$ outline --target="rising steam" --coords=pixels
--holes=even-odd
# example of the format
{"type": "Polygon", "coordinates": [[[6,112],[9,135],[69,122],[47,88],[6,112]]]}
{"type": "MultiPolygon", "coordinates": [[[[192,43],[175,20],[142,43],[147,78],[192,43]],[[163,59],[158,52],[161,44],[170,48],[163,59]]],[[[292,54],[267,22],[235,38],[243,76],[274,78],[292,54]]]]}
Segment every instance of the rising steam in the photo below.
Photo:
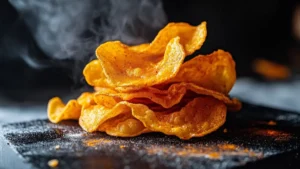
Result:
{"type": "MultiPolygon", "coordinates": [[[[94,56],[95,48],[100,44],[109,40],[120,40],[125,43],[130,44],[136,44],[145,42],[151,40],[160,28],[166,24],[166,17],[160,0],[45,0],[41,1],[37,0],[10,0],[10,2],[17,10],[29,28],[37,44],[45,54],[54,60],[71,59],[76,61],[81,64],[84,64],[94,56]]],[[[26,62],[33,61],[27,58],[26,62]]]]}

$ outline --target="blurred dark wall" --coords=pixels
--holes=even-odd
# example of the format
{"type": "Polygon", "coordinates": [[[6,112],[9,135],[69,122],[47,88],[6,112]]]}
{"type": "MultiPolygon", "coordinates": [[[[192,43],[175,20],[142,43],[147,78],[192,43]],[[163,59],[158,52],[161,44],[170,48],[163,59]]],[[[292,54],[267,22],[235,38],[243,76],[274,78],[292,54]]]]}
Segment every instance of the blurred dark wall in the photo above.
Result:
{"type": "Polygon", "coordinates": [[[66,85],[71,85],[73,82],[70,76],[71,72],[63,67],[49,67],[45,69],[37,69],[25,63],[23,59],[17,54],[26,47],[26,55],[29,54],[27,57],[31,57],[39,63],[44,65],[44,62],[52,62],[47,57],[37,46],[35,42],[22,17],[18,15],[17,11],[12,7],[8,1],[1,1],[0,4],[0,80],[0,94],[8,94],[12,91],[17,90],[34,90],[40,88],[47,88],[53,86],[59,87],[66,85]]]}
{"type": "MultiPolygon", "coordinates": [[[[285,64],[289,63],[288,53],[290,46],[297,47],[298,42],[293,37],[291,32],[292,16],[297,0],[287,0],[241,1],[232,1],[213,0],[209,1],[197,0],[163,0],[165,11],[168,17],[169,22],[187,22],[194,25],[198,24],[202,21],[208,21],[208,36],[203,48],[197,53],[209,53],[220,48],[231,52],[237,63],[237,71],[239,76],[245,76],[252,75],[251,67],[251,63],[255,58],[260,57],[276,61],[285,64]]],[[[28,44],[30,53],[29,57],[33,57],[42,63],[49,61],[42,51],[39,50],[22,19],[7,1],[2,1],[0,7],[0,76],[1,80],[0,85],[0,91],[7,88],[12,90],[17,88],[32,89],[48,86],[73,86],[74,82],[71,77],[69,70],[62,67],[39,69],[32,68],[14,54],[15,51],[8,50],[7,46],[16,45],[20,42],[28,44]],[[17,39],[17,41],[11,41],[11,39],[17,39]]]]}
{"type": "Polygon", "coordinates": [[[209,53],[219,48],[230,51],[234,57],[237,63],[237,71],[239,76],[252,75],[251,66],[252,59],[259,57],[269,59],[284,64],[289,64],[288,52],[290,47],[295,46],[296,42],[293,38],[291,33],[292,17],[297,1],[293,0],[269,0],[235,1],[231,0],[227,1],[217,0],[206,1],[188,0],[172,0],[174,1],[166,0],[164,2],[166,11],[170,21],[176,22],[181,21],[188,22],[192,24],[197,24],[205,20],[208,22],[208,35],[207,40],[201,50],[204,53],[209,53]]]}

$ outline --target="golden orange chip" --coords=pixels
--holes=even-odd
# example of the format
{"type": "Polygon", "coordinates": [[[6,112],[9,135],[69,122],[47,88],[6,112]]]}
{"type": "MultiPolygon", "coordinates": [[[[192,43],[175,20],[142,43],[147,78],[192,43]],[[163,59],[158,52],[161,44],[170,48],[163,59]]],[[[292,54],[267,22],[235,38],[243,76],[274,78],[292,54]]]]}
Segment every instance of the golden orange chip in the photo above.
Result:
{"type": "MultiPolygon", "coordinates": [[[[179,42],[180,38],[175,36],[168,44],[164,55],[162,60],[160,56],[157,61],[157,57],[151,57],[140,59],[136,59],[141,56],[136,52],[132,52],[128,47],[122,44],[118,41],[112,42],[108,42],[98,47],[96,53],[99,59],[105,75],[110,84],[116,86],[135,86],[139,87],[144,86],[151,86],[165,81],[175,76],[179,69],[184,59],[185,55],[183,48],[179,42]]],[[[94,84],[94,86],[100,86],[103,84],[94,84]]]]}
{"type": "Polygon", "coordinates": [[[131,46],[130,49],[137,52],[142,52],[146,51],[146,49],[151,45],[148,43],[144,43],[146,44],[135,45],[137,46],[131,46]]]}
{"type": "Polygon", "coordinates": [[[119,41],[106,42],[98,47],[96,51],[96,54],[100,62],[93,61],[84,69],[84,74],[88,83],[93,86],[109,87],[143,86],[150,86],[164,81],[175,76],[185,56],[192,53],[201,47],[206,37],[206,22],[204,22],[195,27],[185,23],[171,23],[161,30],[151,44],[146,44],[130,47],[123,44],[119,41]]]}
{"type": "MultiPolygon", "coordinates": [[[[105,118],[103,122],[102,120],[102,124],[100,124],[102,119],[100,121],[99,126],[96,131],[101,131],[105,132],[110,135],[114,136],[125,137],[131,137],[139,135],[148,131],[140,121],[134,118],[131,114],[132,113],[122,113],[111,118],[108,114],[104,114],[104,115],[100,113],[99,116],[103,115],[102,118],[105,118]],[[105,121],[105,119],[108,119],[108,120],[105,121]]],[[[86,111],[87,115],[92,115],[96,113],[98,112],[93,110],[97,109],[102,106],[103,106],[103,110],[106,110],[113,107],[118,103],[117,99],[115,99],[111,97],[105,96],[101,96],[103,97],[97,97],[95,98],[95,102],[99,105],[89,109],[86,111]]],[[[93,123],[95,123],[94,120],[93,123]]]]}
{"type": "Polygon", "coordinates": [[[193,26],[186,23],[170,23],[161,30],[153,41],[149,44],[143,44],[135,46],[130,47],[131,50],[140,52],[144,53],[149,56],[149,55],[153,56],[162,55],[164,52],[169,41],[175,37],[179,36],[181,40],[180,41],[184,48],[186,55],[189,55],[193,53],[197,50],[200,49],[204,42],[206,38],[207,34],[206,26],[206,22],[202,22],[201,24],[197,26],[193,26]]]}
{"type": "Polygon", "coordinates": [[[79,96],[77,100],[78,104],[85,108],[86,107],[90,106],[91,105],[95,105],[94,96],[94,94],[89,92],[85,92],[83,93],[79,96]]]}
{"type": "MultiPolygon", "coordinates": [[[[227,95],[233,86],[236,80],[235,63],[230,53],[226,52],[222,50],[218,50],[208,55],[200,55],[182,64],[179,71],[176,76],[158,85],[159,86],[166,86],[171,83],[182,82],[186,82],[193,83],[197,85],[202,87],[220,92],[227,95]]],[[[139,87],[115,87],[115,90],[122,92],[128,92],[142,89],[139,87]]]]}
{"type": "Polygon", "coordinates": [[[230,111],[237,111],[241,109],[241,103],[236,99],[232,99],[232,100],[223,94],[218,92],[201,87],[191,83],[187,83],[181,82],[183,83],[177,83],[173,84],[166,90],[160,90],[153,87],[149,87],[139,90],[132,92],[119,92],[112,89],[102,88],[98,88],[96,93],[95,94],[95,99],[100,100],[100,97],[104,97],[107,96],[117,98],[128,101],[134,99],[145,98],[150,100],[160,105],[165,108],[169,108],[179,103],[189,90],[197,94],[211,96],[225,103],[230,111]]]}
{"type": "Polygon", "coordinates": [[[131,106],[132,110],[132,115],[139,120],[143,122],[144,126],[146,126],[149,130],[157,132],[161,132],[167,135],[174,135],[182,139],[189,139],[193,137],[200,137],[210,133],[216,130],[225,123],[226,115],[226,107],[224,103],[218,100],[211,97],[206,97],[198,97],[191,101],[185,106],[179,110],[171,113],[159,112],[154,112],[145,106],[141,106],[136,104],[131,106]]]}
{"type": "Polygon", "coordinates": [[[290,77],[291,73],[289,68],[283,65],[276,63],[263,59],[257,59],[256,61],[255,59],[253,66],[254,72],[255,72],[261,75],[267,79],[272,80],[281,80],[286,79],[290,77]]]}
{"type": "Polygon", "coordinates": [[[63,120],[68,120],[72,119],[76,120],[79,119],[81,111],[81,107],[76,100],[71,100],[65,105],[60,98],[56,97],[55,97],[51,99],[48,104],[48,108],[47,113],[48,111],[48,117],[51,122],[56,123],[57,123],[63,120]]]}
{"type": "Polygon", "coordinates": [[[179,71],[175,77],[164,83],[182,82],[186,82],[193,83],[199,86],[226,94],[228,94],[235,82],[236,78],[235,63],[230,53],[226,52],[222,50],[219,50],[205,56],[200,55],[186,62],[181,66],[179,71]]]}
{"type": "Polygon", "coordinates": [[[79,123],[81,127],[85,130],[89,132],[99,131],[103,131],[110,135],[114,136],[127,137],[139,135],[148,131],[141,122],[136,119],[132,116],[130,107],[126,104],[132,104],[127,102],[119,102],[119,100],[112,97],[106,96],[101,97],[96,97],[94,101],[98,104],[89,107],[82,110],[82,113],[79,119],[79,123]]]}
{"type": "Polygon", "coordinates": [[[188,139],[192,137],[199,137],[207,134],[217,129],[225,122],[226,114],[226,107],[224,103],[211,97],[203,96],[204,97],[199,97],[189,102],[183,107],[177,107],[181,110],[166,109],[165,111],[154,111],[150,109],[152,108],[142,104],[135,104],[124,101],[118,102],[113,108],[109,108],[99,105],[92,106],[84,110],[83,111],[80,118],[79,123],[83,129],[89,132],[98,131],[104,131],[111,135],[118,136],[135,136],[145,132],[155,131],[156,132],[162,132],[169,135],[175,135],[182,139],[188,139]]]}
{"type": "Polygon", "coordinates": [[[120,115],[108,120],[101,125],[99,126],[98,131],[102,131],[112,136],[125,137],[131,137],[139,135],[143,133],[149,132],[149,130],[144,127],[143,123],[136,119],[130,114],[122,114],[120,115]]]}
{"type": "Polygon", "coordinates": [[[81,115],[79,119],[79,123],[81,127],[85,130],[89,132],[97,131],[98,127],[103,124],[106,120],[113,118],[119,115],[125,113],[123,114],[130,113],[130,111],[131,111],[129,107],[123,104],[120,104],[123,102],[120,102],[112,107],[108,107],[101,105],[97,105],[91,106],[87,108],[82,110],[81,115]]]}
{"type": "Polygon", "coordinates": [[[83,76],[84,74],[85,79],[89,85],[94,86],[106,87],[110,87],[112,86],[108,81],[108,80],[104,74],[103,71],[100,61],[101,60],[94,60],[92,61],[86,65],[83,71],[83,76]]]}

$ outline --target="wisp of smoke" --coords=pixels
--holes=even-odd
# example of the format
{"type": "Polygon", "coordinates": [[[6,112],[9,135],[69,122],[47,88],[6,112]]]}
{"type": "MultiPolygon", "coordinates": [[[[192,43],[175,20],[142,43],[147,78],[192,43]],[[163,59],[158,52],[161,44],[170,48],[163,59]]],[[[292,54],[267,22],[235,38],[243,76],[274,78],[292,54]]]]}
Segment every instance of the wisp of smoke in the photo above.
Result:
{"type": "MultiPolygon", "coordinates": [[[[81,73],[83,65],[94,57],[95,48],[100,44],[109,40],[118,40],[131,45],[146,42],[153,38],[157,31],[165,25],[167,21],[162,4],[161,0],[71,0],[9,0],[25,22],[33,36],[39,48],[49,57],[53,60],[61,60],[70,59],[75,61],[77,67],[72,67],[75,77],[82,77],[81,73]]],[[[23,59],[28,63],[35,62],[29,57],[23,59]]]]}

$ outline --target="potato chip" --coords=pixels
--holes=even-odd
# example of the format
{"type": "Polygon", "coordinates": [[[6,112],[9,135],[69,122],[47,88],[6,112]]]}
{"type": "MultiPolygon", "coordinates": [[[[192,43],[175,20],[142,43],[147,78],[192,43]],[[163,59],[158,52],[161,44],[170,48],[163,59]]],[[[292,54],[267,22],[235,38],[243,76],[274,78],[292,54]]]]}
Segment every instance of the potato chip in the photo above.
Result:
{"type": "MultiPolygon", "coordinates": [[[[167,86],[171,83],[182,82],[187,82],[196,84],[205,88],[217,91],[227,95],[233,86],[236,80],[235,63],[230,53],[226,52],[222,50],[218,50],[208,55],[201,55],[197,56],[190,60],[182,64],[179,71],[176,76],[158,85],[161,86],[167,86]]],[[[140,87],[115,87],[115,90],[122,92],[127,92],[131,91],[140,90],[140,87]]]]}
{"type": "MultiPolygon", "coordinates": [[[[175,36],[168,44],[164,55],[162,60],[156,60],[156,58],[151,57],[140,59],[136,58],[140,57],[139,53],[128,50],[128,47],[122,44],[118,41],[105,43],[97,48],[97,55],[103,68],[103,72],[110,83],[115,86],[151,86],[165,81],[175,76],[179,69],[179,68],[183,61],[185,56],[184,50],[179,42],[180,38],[175,36]]],[[[100,86],[103,84],[94,84],[94,86],[100,86]]]]}
{"type": "Polygon", "coordinates": [[[229,53],[222,50],[218,50],[206,56],[200,55],[186,62],[181,66],[179,71],[175,77],[164,83],[182,82],[186,82],[193,83],[197,85],[202,87],[220,92],[224,94],[228,94],[234,84],[236,80],[235,62],[234,61],[229,53]]]}
{"type": "MultiPolygon", "coordinates": [[[[82,109],[81,115],[79,119],[79,123],[81,127],[85,130],[89,132],[97,131],[98,127],[103,124],[106,120],[113,118],[119,115],[124,113],[125,114],[130,113],[130,108],[121,102],[118,103],[118,105],[116,101],[114,106],[113,104],[113,107],[109,107],[102,105],[98,104],[93,106],[91,106],[83,110],[82,109]]],[[[107,99],[110,97],[106,97],[103,99],[107,99]]]]}
{"type": "Polygon", "coordinates": [[[192,137],[200,137],[212,132],[216,130],[225,123],[226,115],[226,107],[224,103],[218,100],[211,97],[198,97],[191,101],[185,106],[178,111],[170,113],[160,112],[154,112],[146,107],[135,104],[131,106],[132,110],[132,115],[143,123],[148,129],[152,131],[161,132],[167,135],[174,135],[182,139],[189,139],[192,137]]]}
{"type": "MultiPolygon", "coordinates": [[[[123,113],[119,111],[120,114],[116,114],[106,113],[105,112],[116,105],[118,101],[111,97],[105,96],[101,96],[103,97],[98,97],[94,100],[97,104],[97,106],[93,104],[93,107],[87,108],[86,107],[83,111],[84,113],[81,119],[80,125],[81,124],[89,131],[103,131],[110,135],[115,136],[126,137],[130,137],[134,136],[139,135],[148,131],[140,121],[136,119],[128,112],[129,113],[123,112],[123,113]],[[84,121],[85,119],[91,123],[85,123],[84,121]],[[90,120],[87,119],[92,117],[90,116],[94,117],[90,120]],[[94,121],[95,119],[99,119],[99,121],[94,121]],[[95,126],[95,128],[91,128],[91,126],[95,126]]],[[[92,94],[90,93],[84,95],[87,95],[85,96],[92,94]]]]}
{"type": "Polygon", "coordinates": [[[206,26],[206,22],[202,22],[200,25],[196,26],[192,26],[186,23],[170,23],[166,26],[158,33],[156,37],[152,42],[151,44],[143,44],[135,46],[130,47],[131,50],[140,52],[153,56],[162,55],[166,49],[166,47],[170,40],[178,36],[181,38],[180,43],[183,45],[186,55],[189,55],[193,53],[197,50],[200,49],[204,42],[206,38],[207,34],[206,26]]]}
{"type": "Polygon", "coordinates": [[[79,96],[77,100],[78,104],[85,108],[86,107],[91,106],[89,105],[94,105],[96,104],[94,100],[94,94],[89,92],[85,92],[83,93],[79,96]]]}
{"type": "MultiPolygon", "coordinates": [[[[91,71],[83,71],[89,84],[95,86],[108,86],[102,84],[108,80],[112,86],[134,86],[145,85],[150,86],[156,84],[172,77],[176,74],[185,56],[192,53],[201,47],[206,37],[206,21],[196,27],[183,23],[172,23],[168,25],[162,30],[158,34],[151,44],[144,44],[133,47],[126,46],[119,41],[107,42],[99,46],[96,51],[96,54],[101,64],[98,68],[94,68],[91,70],[99,70],[102,65],[102,71],[98,74],[88,73],[91,71]],[[92,77],[100,78],[104,77],[102,73],[106,76],[107,80],[97,80],[92,77]],[[152,80],[155,75],[158,76],[156,81],[152,80]],[[177,46],[173,41],[177,41],[177,46]],[[180,44],[179,43],[179,39],[176,38],[180,38],[180,44]],[[182,45],[185,47],[178,47],[182,45]],[[176,40],[171,40],[175,38],[176,40]]],[[[94,63],[96,67],[98,63],[94,63]]],[[[87,68],[91,69],[91,65],[87,68]]]]}
{"type": "Polygon", "coordinates": [[[149,130],[144,126],[142,122],[141,122],[135,118],[130,114],[122,114],[106,121],[101,125],[99,126],[98,131],[102,131],[112,136],[125,137],[131,137],[139,135],[143,133],[149,132],[149,130]]]}
{"type": "Polygon", "coordinates": [[[97,97],[94,93],[94,101],[95,101],[97,105],[101,105],[107,108],[111,108],[115,106],[118,102],[122,101],[121,99],[114,97],[113,97],[106,95],[97,95],[97,97]]]}
{"type": "Polygon", "coordinates": [[[149,43],[145,43],[143,44],[138,45],[134,46],[131,46],[130,49],[137,52],[142,52],[146,51],[146,49],[151,45],[149,43]]]}
{"type": "Polygon", "coordinates": [[[132,92],[119,92],[112,89],[102,88],[98,88],[96,93],[95,94],[95,99],[100,100],[98,97],[103,97],[108,96],[128,101],[133,99],[144,98],[148,99],[160,105],[165,108],[169,108],[179,103],[189,90],[197,94],[211,96],[219,100],[224,102],[228,107],[230,111],[237,111],[241,109],[241,103],[236,99],[232,100],[223,94],[218,92],[201,87],[196,85],[192,83],[187,83],[181,82],[183,83],[177,83],[173,84],[166,90],[160,90],[153,87],[150,87],[144,88],[140,90],[132,92]]]}
{"type": "MultiPolygon", "coordinates": [[[[180,44],[182,44],[187,55],[192,53],[196,50],[200,48],[205,40],[207,32],[206,29],[206,22],[202,22],[199,26],[195,27],[185,23],[170,23],[162,30],[158,34],[151,44],[146,44],[130,47],[127,46],[118,41],[108,42],[99,46],[96,51],[96,54],[100,61],[93,61],[88,64],[84,70],[84,75],[88,83],[93,86],[109,87],[118,86],[138,86],[137,82],[128,83],[132,80],[143,75],[144,79],[149,76],[144,73],[152,72],[152,76],[160,73],[159,68],[164,68],[166,63],[166,68],[162,70],[166,70],[173,71],[169,76],[166,72],[162,72],[161,75],[165,74],[165,77],[159,81],[163,81],[168,78],[168,76],[172,77],[179,67],[183,58],[179,56],[176,61],[176,56],[172,56],[173,54],[178,55],[183,54],[182,49],[178,49],[177,54],[173,48],[172,51],[167,57],[162,58],[163,54],[167,55],[166,48],[172,39],[178,36],[180,37],[180,44]],[[119,79],[115,80],[116,73],[119,73],[119,77],[124,76],[121,81],[117,83],[119,79]],[[168,66],[173,64],[173,69],[168,66]],[[142,63],[148,63],[146,66],[142,63]],[[149,68],[154,70],[150,72],[149,68]],[[137,59],[135,58],[141,58],[144,60],[137,59]],[[126,79],[130,77],[132,79],[126,79]]],[[[147,86],[151,86],[151,83],[147,82],[147,86]]]]}
{"type": "Polygon", "coordinates": [[[188,139],[192,137],[199,137],[209,133],[217,129],[225,122],[226,112],[226,107],[224,103],[211,97],[203,96],[204,97],[199,97],[189,102],[179,110],[174,112],[170,112],[171,108],[164,111],[153,112],[152,108],[142,104],[135,104],[124,101],[116,103],[116,104],[113,108],[109,108],[99,105],[92,106],[84,110],[81,115],[79,122],[82,128],[88,132],[99,131],[104,131],[111,135],[120,136],[134,136],[146,132],[154,131],[157,132],[162,132],[169,135],[175,135],[182,139],[188,139]]]}
{"type": "Polygon", "coordinates": [[[112,88],[117,88],[123,91],[127,91],[136,90],[140,89],[140,87],[116,87],[111,83],[109,81],[104,74],[103,71],[100,61],[101,60],[92,60],[91,62],[86,65],[83,71],[83,74],[87,83],[92,86],[96,86],[95,88],[101,87],[112,88]]]}
{"type": "Polygon", "coordinates": [[[60,98],[56,97],[55,97],[51,99],[48,104],[48,108],[47,113],[48,111],[48,116],[49,120],[53,123],[57,123],[63,120],[68,120],[72,119],[76,120],[79,119],[81,111],[81,107],[76,100],[71,100],[65,105],[60,98]]]}
{"type": "Polygon", "coordinates": [[[94,60],[92,61],[86,65],[83,71],[83,74],[87,83],[92,86],[109,87],[113,86],[109,83],[109,82],[105,75],[104,76],[103,70],[101,64],[99,60],[94,60]]]}

